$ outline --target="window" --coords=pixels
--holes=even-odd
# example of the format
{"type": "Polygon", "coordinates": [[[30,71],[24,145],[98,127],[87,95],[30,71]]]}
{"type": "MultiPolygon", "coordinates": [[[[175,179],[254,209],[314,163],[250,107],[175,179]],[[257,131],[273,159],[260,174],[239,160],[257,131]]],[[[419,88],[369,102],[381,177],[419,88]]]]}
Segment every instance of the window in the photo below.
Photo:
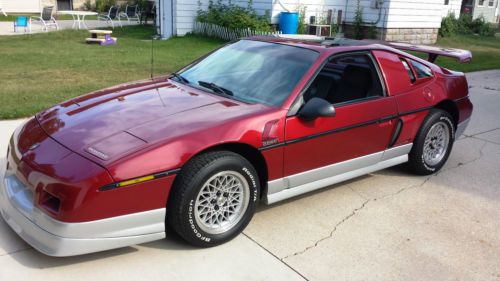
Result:
{"type": "Polygon", "coordinates": [[[313,97],[323,98],[333,104],[345,103],[353,101],[382,96],[384,95],[382,85],[379,78],[377,70],[370,56],[364,53],[355,53],[357,54],[342,55],[329,60],[314,80],[304,95],[304,101],[307,101],[313,97]]]}
{"type": "Polygon", "coordinates": [[[401,61],[405,68],[409,76],[411,83],[413,83],[417,80],[416,79],[412,70],[408,64],[408,63],[405,59],[401,58],[401,61]]]}
{"type": "Polygon", "coordinates": [[[216,84],[218,87],[226,89],[232,92],[232,98],[251,103],[260,103],[272,106],[280,106],[288,97],[296,85],[318,57],[319,53],[308,49],[272,43],[249,40],[241,40],[235,43],[225,46],[193,65],[183,70],[179,73],[185,78],[192,87],[204,89],[203,82],[216,84]]]}
{"type": "Polygon", "coordinates": [[[489,7],[493,7],[494,5],[494,0],[489,0],[488,5],[489,7]]]}
{"type": "Polygon", "coordinates": [[[486,0],[479,0],[478,2],[478,6],[484,6],[484,1],[486,0]]]}
{"type": "Polygon", "coordinates": [[[431,77],[433,76],[432,72],[430,68],[422,64],[415,61],[411,60],[411,64],[416,73],[417,78],[424,78],[431,77]]]}
{"type": "Polygon", "coordinates": [[[449,0],[444,0],[444,5],[449,5],[449,0]]]}

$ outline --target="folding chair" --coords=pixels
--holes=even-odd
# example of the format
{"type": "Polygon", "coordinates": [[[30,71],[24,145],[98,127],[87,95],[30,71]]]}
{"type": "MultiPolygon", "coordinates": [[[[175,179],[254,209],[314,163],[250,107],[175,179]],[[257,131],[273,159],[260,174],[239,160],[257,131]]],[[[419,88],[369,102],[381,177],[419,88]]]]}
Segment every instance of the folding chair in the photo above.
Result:
{"type": "Polygon", "coordinates": [[[14,32],[17,32],[18,29],[24,27],[25,32],[27,31],[28,27],[28,18],[25,16],[18,16],[14,22],[14,32]]]}
{"type": "Polygon", "coordinates": [[[112,28],[114,29],[114,20],[117,20],[121,28],[122,26],[122,24],[119,15],[119,7],[117,6],[111,6],[107,14],[101,14],[97,16],[98,21],[105,21],[109,24],[110,23],[112,28]]]}
{"type": "Polygon", "coordinates": [[[127,19],[128,22],[134,21],[138,23],[140,23],[140,15],[138,12],[138,6],[137,4],[135,5],[127,5],[124,12],[119,13],[119,18],[123,18],[127,19]]]}
{"type": "Polygon", "coordinates": [[[53,6],[48,6],[43,8],[40,17],[30,17],[29,24],[29,30],[30,32],[33,25],[34,24],[38,24],[42,26],[42,30],[44,31],[48,31],[48,28],[55,27],[56,30],[59,29],[58,23],[57,22],[53,16],[52,17],[53,6]]]}

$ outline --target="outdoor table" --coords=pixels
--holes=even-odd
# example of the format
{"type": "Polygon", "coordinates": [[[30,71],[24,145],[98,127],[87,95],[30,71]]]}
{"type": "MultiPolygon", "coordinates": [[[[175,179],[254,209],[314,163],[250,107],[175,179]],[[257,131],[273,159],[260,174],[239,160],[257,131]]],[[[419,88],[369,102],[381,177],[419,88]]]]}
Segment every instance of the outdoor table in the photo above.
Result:
{"type": "Polygon", "coordinates": [[[85,23],[85,16],[91,16],[98,15],[98,13],[97,12],[85,11],[73,11],[67,10],[69,11],[58,11],[59,14],[65,15],[71,15],[73,18],[73,28],[78,27],[78,29],[82,29],[82,25],[85,29],[88,29],[88,27],[85,23]]]}

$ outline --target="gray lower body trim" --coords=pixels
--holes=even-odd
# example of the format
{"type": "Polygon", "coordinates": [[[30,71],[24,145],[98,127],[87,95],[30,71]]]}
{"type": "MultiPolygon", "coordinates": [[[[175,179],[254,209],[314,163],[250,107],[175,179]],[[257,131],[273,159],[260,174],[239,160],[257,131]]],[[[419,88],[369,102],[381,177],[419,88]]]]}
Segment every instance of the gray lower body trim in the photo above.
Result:
{"type": "Polygon", "coordinates": [[[455,134],[455,139],[457,139],[463,134],[467,127],[470,121],[470,116],[469,118],[463,121],[457,125],[457,128],[455,134]]]}
{"type": "Polygon", "coordinates": [[[296,196],[363,175],[403,163],[408,161],[408,154],[411,150],[412,144],[407,144],[383,151],[338,163],[293,175],[268,182],[268,190],[266,198],[267,204],[271,204],[296,196]]]}
{"type": "Polygon", "coordinates": [[[29,205],[29,192],[23,190],[17,185],[15,176],[11,175],[1,179],[0,184],[0,212],[7,223],[23,240],[42,253],[52,256],[68,256],[77,255],[123,247],[152,241],[165,238],[165,208],[87,222],[75,223],[69,223],[58,221],[47,215],[35,207],[29,205]]]}

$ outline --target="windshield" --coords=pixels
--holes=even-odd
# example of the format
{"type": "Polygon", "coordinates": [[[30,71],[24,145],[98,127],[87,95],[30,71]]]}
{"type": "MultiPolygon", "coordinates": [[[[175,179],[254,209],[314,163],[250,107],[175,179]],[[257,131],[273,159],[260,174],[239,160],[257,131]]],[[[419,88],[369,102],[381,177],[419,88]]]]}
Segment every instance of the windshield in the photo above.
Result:
{"type": "Polygon", "coordinates": [[[319,55],[317,52],[307,49],[279,44],[248,40],[241,40],[233,44],[223,47],[189,68],[178,73],[183,81],[193,86],[209,90],[217,94],[251,103],[260,103],[280,107],[297,84],[319,55]]]}

